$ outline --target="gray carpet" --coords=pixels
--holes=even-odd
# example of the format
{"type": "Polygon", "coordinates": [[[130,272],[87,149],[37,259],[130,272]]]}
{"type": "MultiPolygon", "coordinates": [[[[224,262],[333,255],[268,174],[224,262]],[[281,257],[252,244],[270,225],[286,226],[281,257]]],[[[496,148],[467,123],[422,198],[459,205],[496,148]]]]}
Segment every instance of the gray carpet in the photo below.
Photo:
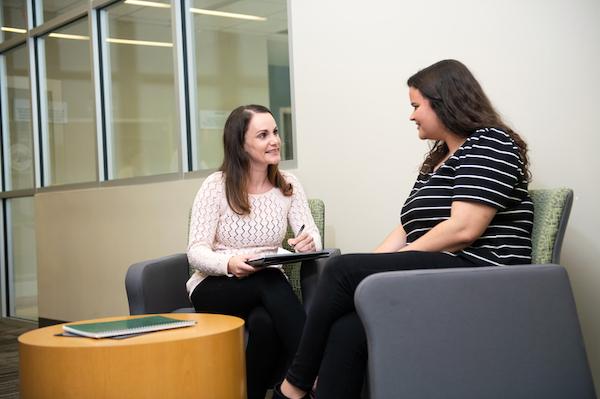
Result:
{"type": "Polygon", "coordinates": [[[36,324],[3,319],[0,319],[0,399],[15,399],[19,398],[19,371],[18,336],[25,332],[38,327],[36,324]]]}

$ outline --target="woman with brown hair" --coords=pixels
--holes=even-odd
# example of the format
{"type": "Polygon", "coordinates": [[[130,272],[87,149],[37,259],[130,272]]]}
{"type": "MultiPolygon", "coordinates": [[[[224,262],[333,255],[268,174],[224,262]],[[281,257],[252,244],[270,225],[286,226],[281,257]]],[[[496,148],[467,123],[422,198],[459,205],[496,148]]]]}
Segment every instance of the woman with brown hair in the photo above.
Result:
{"type": "Polygon", "coordinates": [[[223,139],[224,147],[224,160],[220,170],[207,177],[196,195],[191,213],[188,252],[189,263],[195,271],[187,283],[190,298],[197,312],[216,313],[234,315],[245,319],[248,332],[248,340],[246,350],[246,363],[248,399],[263,399],[267,390],[275,379],[280,379],[297,348],[305,320],[305,312],[283,272],[277,267],[256,268],[245,262],[260,255],[276,253],[285,235],[288,223],[297,236],[288,242],[298,252],[321,250],[321,238],[311,214],[303,188],[293,174],[278,170],[281,142],[275,121],[268,108],[258,105],[245,105],[232,110],[225,124],[223,139]]]}
{"type": "Polygon", "coordinates": [[[408,80],[410,102],[413,109],[410,119],[416,123],[419,139],[434,141],[433,145],[421,167],[419,175],[401,211],[399,224],[371,254],[350,254],[331,258],[320,278],[297,353],[283,383],[275,389],[275,398],[306,398],[318,374],[317,398],[359,398],[364,378],[367,354],[365,333],[355,310],[353,300],[355,289],[364,278],[375,273],[400,270],[513,265],[531,263],[531,233],[533,222],[533,205],[528,194],[528,170],[527,147],[524,141],[501,120],[475,78],[463,64],[454,60],[443,60],[419,71],[408,80]]]}

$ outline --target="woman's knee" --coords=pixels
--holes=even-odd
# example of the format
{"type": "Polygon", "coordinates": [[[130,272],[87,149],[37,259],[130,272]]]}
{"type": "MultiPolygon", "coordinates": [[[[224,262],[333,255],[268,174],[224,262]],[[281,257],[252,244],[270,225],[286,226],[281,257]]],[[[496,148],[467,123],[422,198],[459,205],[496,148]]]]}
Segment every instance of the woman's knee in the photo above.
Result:
{"type": "Polygon", "coordinates": [[[258,289],[259,294],[264,302],[268,298],[278,298],[295,295],[289,281],[283,272],[283,271],[277,268],[267,268],[267,269],[259,271],[253,274],[252,277],[258,289]]]}
{"type": "Polygon", "coordinates": [[[252,274],[250,277],[260,283],[273,284],[279,281],[287,281],[284,274],[280,269],[272,267],[267,267],[252,274]]]}
{"type": "Polygon", "coordinates": [[[321,278],[326,279],[338,279],[351,271],[356,263],[356,255],[352,254],[346,254],[333,257],[327,263],[323,271],[321,278]]]}

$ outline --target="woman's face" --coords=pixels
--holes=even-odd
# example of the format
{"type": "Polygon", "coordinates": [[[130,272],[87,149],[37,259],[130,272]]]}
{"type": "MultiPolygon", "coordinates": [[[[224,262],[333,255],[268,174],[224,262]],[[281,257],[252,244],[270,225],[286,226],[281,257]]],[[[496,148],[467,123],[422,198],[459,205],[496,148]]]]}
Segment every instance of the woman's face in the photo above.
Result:
{"type": "Polygon", "coordinates": [[[255,167],[264,168],[272,164],[278,164],[280,161],[280,144],[281,142],[275,120],[269,113],[254,113],[248,125],[244,140],[244,149],[249,155],[251,166],[255,167]]]}
{"type": "Polygon", "coordinates": [[[437,115],[431,107],[429,100],[422,95],[419,90],[413,87],[409,87],[409,96],[411,104],[414,110],[410,116],[410,120],[416,123],[420,139],[439,140],[444,140],[448,133],[448,129],[443,124],[440,120],[437,115]]]}

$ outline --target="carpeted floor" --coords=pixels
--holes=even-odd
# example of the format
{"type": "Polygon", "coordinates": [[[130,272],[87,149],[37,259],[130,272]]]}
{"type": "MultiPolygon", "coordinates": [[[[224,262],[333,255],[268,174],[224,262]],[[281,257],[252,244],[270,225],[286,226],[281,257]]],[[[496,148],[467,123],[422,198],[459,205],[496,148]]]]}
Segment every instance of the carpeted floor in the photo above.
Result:
{"type": "Polygon", "coordinates": [[[15,399],[19,398],[19,363],[18,344],[17,337],[23,333],[32,329],[37,328],[36,324],[3,319],[0,319],[0,399],[15,399]]]}

